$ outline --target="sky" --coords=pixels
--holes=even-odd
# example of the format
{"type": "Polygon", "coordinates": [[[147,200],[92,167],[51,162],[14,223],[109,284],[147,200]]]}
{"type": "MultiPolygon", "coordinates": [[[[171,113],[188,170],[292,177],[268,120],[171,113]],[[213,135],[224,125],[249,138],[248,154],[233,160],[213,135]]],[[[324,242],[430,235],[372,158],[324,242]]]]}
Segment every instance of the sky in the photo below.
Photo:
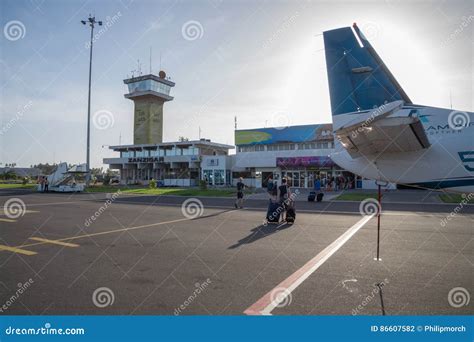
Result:
{"type": "Polygon", "coordinates": [[[322,35],[324,31],[357,23],[414,103],[473,112],[473,70],[474,1],[266,1],[204,0],[200,1],[120,0],[0,0],[0,163],[27,167],[39,163],[67,162],[72,164],[86,162],[87,107],[90,29],[79,22],[92,14],[104,23],[102,30],[94,36],[92,83],[91,167],[103,167],[102,158],[117,156],[107,146],[133,143],[133,102],[123,97],[127,89],[122,80],[140,71],[145,74],[163,69],[177,85],[171,90],[174,100],[164,105],[164,141],[175,141],[181,136],[191,139],[206,138],[222,143],[234,144],[234,116],[239,129],[324,123],[331,123],[330,106],[322,35]]]}

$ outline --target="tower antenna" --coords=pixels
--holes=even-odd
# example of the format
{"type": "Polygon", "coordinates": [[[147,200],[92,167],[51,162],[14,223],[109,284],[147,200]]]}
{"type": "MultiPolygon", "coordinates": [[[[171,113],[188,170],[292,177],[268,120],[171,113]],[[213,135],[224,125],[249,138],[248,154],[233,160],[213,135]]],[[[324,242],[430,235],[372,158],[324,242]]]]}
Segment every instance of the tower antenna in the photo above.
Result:
{"type": "Polygon", "coordinates": [[[150,46],[149,62],[149,73],[152,74],[152,47],[150,46]]]}
{"type": "Polygon", "coordinates": [[[138,58],[137,63],[137,70],[138,76],[141,76],[142,75],[141,68],[140,60],[138,58]]]}

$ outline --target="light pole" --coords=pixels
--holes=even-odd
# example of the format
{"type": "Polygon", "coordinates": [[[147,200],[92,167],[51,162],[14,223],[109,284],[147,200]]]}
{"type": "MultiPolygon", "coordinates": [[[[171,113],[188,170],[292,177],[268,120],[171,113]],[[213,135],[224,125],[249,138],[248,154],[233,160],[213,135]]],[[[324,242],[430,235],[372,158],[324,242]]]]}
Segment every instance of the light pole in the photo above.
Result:
{"type": "Polygon", "coordinates": [[[91,177],[90,172],[90,125],[91,93],[91,82],[92,64],[93,42],[93,35],[95,24],[102,26],[102,21],[96,21],[95,17],[90,16],[87,20],[82,20],[81,22],[84,26],[88,23],[91,28],[90,45],[90,54],[89,73],[88,96],[88,105],[87,128],[87,143],[86,166],[86,186],[89,186],[90,181],[91,177]]]}

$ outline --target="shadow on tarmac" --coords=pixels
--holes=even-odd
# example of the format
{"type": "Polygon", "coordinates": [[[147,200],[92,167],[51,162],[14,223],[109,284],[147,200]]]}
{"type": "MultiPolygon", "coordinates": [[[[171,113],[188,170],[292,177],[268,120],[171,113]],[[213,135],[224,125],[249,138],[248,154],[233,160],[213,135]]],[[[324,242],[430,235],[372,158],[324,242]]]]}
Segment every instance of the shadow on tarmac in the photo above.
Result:
{"type": "Polygon", "coordinates": [[[280,224],[269,224],[265,225],[263,224],[251,229],[251,233],[245,237],[241,239],[236,243],[227,249],[234,249],[239,247],[245,244],[249,244],[273,234],[277,233],[279,231],[289,228],[294,225],[286,223],[282,223],[280,224]]]}

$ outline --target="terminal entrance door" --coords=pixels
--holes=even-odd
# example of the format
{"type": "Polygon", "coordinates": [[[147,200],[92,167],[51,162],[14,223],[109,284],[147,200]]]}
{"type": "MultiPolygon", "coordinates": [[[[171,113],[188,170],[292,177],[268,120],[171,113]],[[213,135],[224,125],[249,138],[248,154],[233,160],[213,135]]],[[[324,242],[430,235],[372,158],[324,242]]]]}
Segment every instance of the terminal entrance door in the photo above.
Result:
{"type": "MultiPolygon", "coordinates": [[[[265,188],[267,187],[268,183],[268,182],[271,176],[273,178],[273,172],[262,172],[262,187],[265,188]]],[[[275,180],[271,180],[273,181],[275,180]]]]}
{"type": "Polygon", "coordinates": [[[285,171],[281,173],[284,178],[285,176],[287,180],[287,184],[291,187],[300,187],[304,186],[304,175],[302,172],[298,171],[285,171]]]}

